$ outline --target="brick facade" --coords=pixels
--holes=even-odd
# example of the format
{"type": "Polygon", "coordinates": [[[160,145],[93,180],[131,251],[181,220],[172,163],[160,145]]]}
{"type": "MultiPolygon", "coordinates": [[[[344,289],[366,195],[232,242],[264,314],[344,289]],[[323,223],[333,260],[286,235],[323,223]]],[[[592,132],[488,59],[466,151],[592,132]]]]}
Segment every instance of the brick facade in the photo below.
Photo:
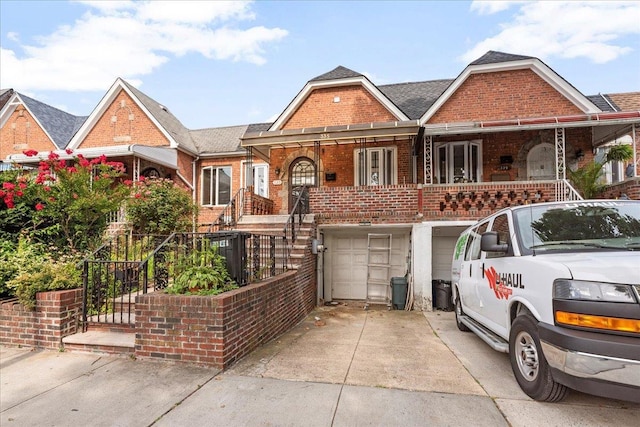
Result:
{"type": "Polygon", "coordinates": [[[110,105],[81,142],[78,148],[102,147],[109,146],[137,144],[152,146],[169,146],[169,141],[166,137],[143,111],[124,90],[121,90],[110,105]]]}
{"type": "Polygon", "coordinates": [[[386,122],[398,120],[368,91],[360,85],[346,87],[315,89],[290,117],[282,127],[282,129],[299,129],[317,126],[331,126],[378,122],[386,122]]]}
{"type": "Polygon", "coordinates": [[[287,272],[267,280],[216,296],[180,296],[158,293],[138,296],[136,300],[136,332],[135,355],[144,358],[168,360],[211,366],[221,369],[226,368],[259,346],[280,335],[304,319],[316,306],[316,259],[307,247],[306,255],[299,269],[287,272]]]}
{"type": "Polygon", "coordinates": [[[37,293],[36,298],[36,306],[34,311],[27,310],[16,301],[5,301],[0,306],[0,341],[3,345],[22,346],[51,349],[57,349],[61,347],[61,341],[63,337],[76,333],[81,320],[82,310],[82,289],[67,290],[37,293]]]}
{"type": "Polygon", "coordinates": [[[467,79],[430,119],[427,123],[449,123],[483,121],[491,121],[516,118],[562,116],[578,114],[583,113],[579,109],[531,70],[513,70],[470,75],[467,79]]]}
{"type": "Polygon", "coordinates": [[[46,133],[23,105],[19,105],[8,119],[4,126],[0,130],[0,160],[4,159],[8,156],[14,154],[20,154],[27,150],[34,150],[41,152],[55,150],[56,146],[46,133]]]}

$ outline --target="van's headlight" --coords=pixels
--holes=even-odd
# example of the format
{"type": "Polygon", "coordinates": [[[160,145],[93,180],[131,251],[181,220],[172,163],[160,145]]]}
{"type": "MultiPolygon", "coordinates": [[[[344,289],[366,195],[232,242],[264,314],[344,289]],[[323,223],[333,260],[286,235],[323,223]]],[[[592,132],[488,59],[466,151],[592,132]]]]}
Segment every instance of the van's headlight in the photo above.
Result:
{"type": "Polygon", "coordinates": [[[575,280],[556,280],[554,283],[553,297],[559,299],[580,300],[610,302],[616,302],[635,303],[636,299],[632,287],[628,285],[575,280]]]}

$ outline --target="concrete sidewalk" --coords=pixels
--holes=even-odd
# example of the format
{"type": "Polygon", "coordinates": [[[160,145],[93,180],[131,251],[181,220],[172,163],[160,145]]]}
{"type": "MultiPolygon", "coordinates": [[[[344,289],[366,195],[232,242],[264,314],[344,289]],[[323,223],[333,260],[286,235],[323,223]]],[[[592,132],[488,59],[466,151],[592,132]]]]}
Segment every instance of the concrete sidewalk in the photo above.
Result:
{"type": "Polygon", "coordinates": [[[456,329],[452,313],[429,313],[377,310],[364,311],[360,306],[320,307],[294,329],[256,351],[225,372],[185,365],[88,354],[35,351],[0,347],[0,426],[80,426],[179,426],[339,426],[510,425],[514,426],[595,425],[636,426],[640,415],[640,406],[576,393],[560,404],[545,404],[532,401],[521,392],[512,374],[507,356],[493,351],[473,335],[460,332],[456,329]]]}

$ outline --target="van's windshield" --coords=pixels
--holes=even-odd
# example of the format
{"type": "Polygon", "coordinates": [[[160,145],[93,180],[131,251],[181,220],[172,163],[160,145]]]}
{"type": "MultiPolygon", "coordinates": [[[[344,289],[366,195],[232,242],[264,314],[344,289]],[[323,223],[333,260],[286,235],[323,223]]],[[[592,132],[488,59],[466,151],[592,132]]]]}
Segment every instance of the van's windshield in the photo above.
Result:
{"type": "Polygon", "coordinates": [[[563,204],[541,204],[514,210],[514,221],[517,235],[523,254],[535,251],[615,250],[640,250],[640,203],[636,201],[594,201],[586,202],[576,201],[563,204]]]}

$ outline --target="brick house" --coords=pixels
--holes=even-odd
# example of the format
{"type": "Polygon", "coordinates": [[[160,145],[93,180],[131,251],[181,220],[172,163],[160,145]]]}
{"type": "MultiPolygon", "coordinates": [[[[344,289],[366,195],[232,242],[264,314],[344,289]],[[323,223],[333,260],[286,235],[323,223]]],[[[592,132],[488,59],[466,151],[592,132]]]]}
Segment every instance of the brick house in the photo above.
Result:
{"type": "Polygon", "coordinates": [[[17,92],[1,111],[2,159],[22,163],[30,160],[20,153],[26,148],[42,151],[70,148],[89,157],[103,154],[126,163],[130,177],[149,176],[170,177],[190,192],[201,207],[199,229],[206,229],[230,202],[242,203],[245,220],[273,212],[268,221],[284,224],[299,194],[307,195],[308,208],[316,230],[316,243],[323,244],[317,255],[317,303],[338,300],[362,300],[368,298],[368,264],[372,264],[369,235],[390,235],[385,281],[394,276],[407,276],[415,308],[431,309],[433,279],[449,280],[451,257],[456,237],[466,226],[502,207],[514,204],[535,203],[579,197],[566,179],[568,170],[590,162],[611,143],[631,143],[635,154],[631,165],[612,165],[607,172],[611,185],[606,197],[640,198],[640,92],[620,94],[585,96],[538,58],[491,51],[467,66],[456,78],[423,82],[377,85],[359,73],[340,66],[308,81],[273,123],[194,130],[186,129],[168,109],[119,78],[88,117],[74,119],[82,123],[65,142],[57,142],[46,129],[58,121],[52,111],[44,113],[29,105],[28,99],[17,92]],[[34,124],[21,140],[16,139],[19,117],[30,117],[34,124]],[[47,138],[32,129],[40,127],[47,138]]]}

